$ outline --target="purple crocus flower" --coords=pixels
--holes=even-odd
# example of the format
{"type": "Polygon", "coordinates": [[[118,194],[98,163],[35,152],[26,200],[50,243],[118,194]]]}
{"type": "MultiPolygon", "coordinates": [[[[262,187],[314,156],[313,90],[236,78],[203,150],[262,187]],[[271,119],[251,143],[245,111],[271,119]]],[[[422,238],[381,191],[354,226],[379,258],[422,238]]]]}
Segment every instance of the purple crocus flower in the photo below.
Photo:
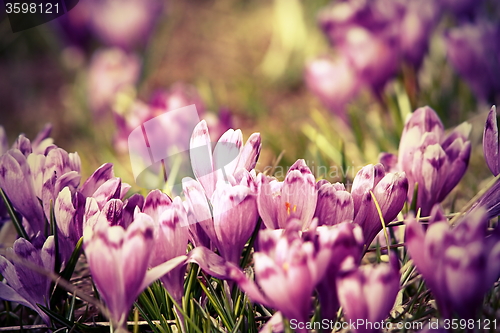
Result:
{"type": "MultiPolygon", "coordinates": [[[[188,219],[182,201],[179,197],[175,197],[173,201],[165,194],[158,190],[154,190],[149,193],[145,200],[143,212],[151,217],[155,225],[154,248],[152,256],[150,260],[150,266],[153,267],[179,256],[185,255],[189,238],[188,219]]],[[[168,292],[178,304],[181,304],[184,288],[184,279],[186,266],[182,265],[175,268],[160,279],[168,292]]]]}
{"type": "Polygon", "coordinates": [[[125,49],[131,49],[135,46],[143,44],[149,39],[157,20],[162,12],[164,1],[157,0],[147,1],[125,0],[118,1],[114,0],[88,0],[89,20],[89,26],[92,32],[106,45],[119,47],[125,49]]]}
{"type": "Polygon", "coordinates": [[[229,184],[219,180],[210,200],[211,210],[200,183],[192,179],[186,178],[183,182],[183,188],[194,216],[219,252],[224,259],[235,264],[239,264],[240,257],[244,246],[252,234],[256,226],[258,219],[257,202],[255,176],[242,168],[237,175],[242,175],[238,180],[229,175],[229,184]]]}
{"type": "MultiPolygon", "coordinates": [[[[46,276],[39,273],[24,265],[22,261],[17,261],[15,258],[11,261],[0,255],[0,273],[5,279],[7,283],[0,283],[0,299],[18,303],[28,307],[37,312],[47,325],[50,325],[50,318],[36,305],[39,304],[49,308],[50,301],[50,293],[51,279],[46,276]]],[[[54,270],[55,257],[53,236],[49,236],[39,249],[26,239],[20,238],[15,241],[13,248],[8,250],[9,254],[49,272],[54,270]]],[[[39,237],[35,242],[41,240],[39,237]]]]}
{"type": "Polygon", "coordinates": [[[151,244],[154,240],[154,224],[150,216],[139,212],[132,223],[125,230],[121,225],[111,226],[100,224],[95,228],[86,227],[84,233],[84,249],[94,282],[100,294],[109,309],[110,320],[114,329],[122,329],[125,324],[128,313],[133,303],[142,291],[155,280],[163,276],[180,264],[184,263],[187,257],[181,255],[148,271],[148,266],[152,255],[151,244]]]}
{"type": "Polygon", "coordinates": [[[241,130],[236,130],[231,129],[222,135],[215,147],[213,152],[209,133],[206,121],[202,120],[195,128],[192,135],[190,143],[190,154],[192,166],[194,174],[203,187],[206,193],[208,198],[212,197],[218,180],[227,181],[227,175],[234,175],[238,170],[242,168],[249,171],[255,168],[260,152],[261,146],[261,138],[259,133],[253,133],[248,139],[243,147],[241,130]]]}
{"type": "Polygon", "coordinates": [[[477,23],[476,25],[468,24],[446,31],[445,38],[448,58],[453,66],[457,71],[465,80],[469,84],[475,95],[484,100],[493,101],[500,90],[500,78],[498,74],[500,71],[500,24],[477,23]]]}
{"type": "Polygon", "coordinates": [[[287,173],[283,182],[279,182],[271,177],[259,174],[260,186],[258,197],[258,205],[259,213],[266,227],[270,229],[286,228],[289,219],[295,218],[301,221],[301,225],[303,229],[307,229],[311,222],[314,215],[317,202],[317,192],[315,184],[315,177],[302,159],[298,159],[290,168],[287,173]]]}
{"type": "MultiPolygon", "coordinates": [[[[494,176],[498,176],[500,173],[499,141],[497,120],[496,117],[496,108],[494,105],[490,110],[485,125],[483,135],[483,152],[487,164],[494,176]]],[[[500,182],[497,181],[492,187],[488,189],[476,203],[471,207],[470,212],[483,206],[487,211],[488,218],[493,218],[500,215],[500,182]]]]}
{"type": "Polygon", "coordinates": [[[366,265],[358,267],[356,259],[349,257],[345,260],[336,281],[337,285],[337,290],[340,302],[345,312],[346,317],[349,321],[356,322],[355,332],[359,333],[364,332],[376,332],[380,330],[373,328],[373,323],[379,322],[383,320],[387,317],[395,302],[400,285],[399,262],[393,254],[390,259],[390,264],[380,264],[377,266],[366,265]],[[364,324],[360,324],[362,320],[364,324]]]}
{"type": "Polygon", "coordinates": [[[417,207],[421,209],[421,216],[428,216],[433,205],[442,201],[461,179],[467,168],[471,150],[470,143],[467,139],[471,129],[471,124],[463,123],[452,131],[449,135],[445,136],[443,125],[434,110],[427,106],[418,109],[407,119],[400,142],[398,158],[391,154],[382,154],[380,158],[386,169],[391,171],[398,170],[405,172],[409,182],[408,195],[408,201],[412,200],[415,183],[419,184],[418,188],[417,207]]]}
{"type": "Polygon", "coordinates": [[[102,49],[95,52],[92,58],[88,72],[88,90],[89,106],[96,114],[100,114],[110,109],[115,102],[117,94],[121,91],[128,89],[133,88],[139,78],[141,64],[140,60],[136,55],[127,53],[122,50],[113,48],[102,49]]]}
{"type": "Polygon", "coordinates": [[[327,228],[331,235],[332,256],[328,264],[327,271],[324,277],[319,283],[317,287],[319,300],[321,305],[321,312],[322,318],[331,320],[335,319],[340,305],[339,303],[336,284],[336,278],[338,275],[342,264],[346,257],[353,257],[356,263],[360,261],[363,253],[364,243],[362,229],[356,224],[347,222],[343,222],[332,227],[318,227],[318,233],[322,232],[323,228],[327,228]]]}
{"type": "Polygon", "coordinates": [[[364,166],[357,174],[352,184],[351,193],[354,204],[354,222],[361,226],[366,247],[368,247],[376,236],[382,229],[382,225],[379,214],[372,196],[372,192],[379,205],[385,222],[388,223],[398,216],[404,205],[408,188],[408,180],[404,172],[385,173],[384,168],[381,164],[364,166]]]}
{"type": "Polygon", "coordinates": [[[316,186],[318,189],[317,203],[314,217],[318,217],[318,225],[335,225],[345,221],[350,221],[354,220],[354,202],[351,194],[346,190],[344,185],[340,183],[331,184],[326,181],[322,182],[318,182],[316,186]]]}
{"type": "Polygon", "coordinates": [[[500,148],[499,143],[499,134],[498,130],[497,119],[496,106],[492,106],[489,112],[485,125],[483,135],[483,151],[486,162],[493,175],[496,176],[500,173],[500,157],[499,152],[500,148]]]}
{"type": "Polygon", "coordinates": [[[432,210],[428,228],[425,232],[423,226],[411,215],[406,221],[406,245],[415,265],[425,280],[436,300],[442,318],[451,319],[454,313],[465,319],[474,318],[476,310],[480,308],[484,295],[500,276],[500,237],[497,233],[487,236],[488,220],[484,209],[478,209],[462,217],[457,223],[455,227],[451,228],[447,219],[437,204],[432,210]]]}
{"type": "Polygon", "coordinates": [[[50,221],[50,201],[55,202],[58,194],[63,188],[68,187],[73,193],[80,183],[80,159],[77,153],[68,153],[62,149],[52,145],[46,148],[44,154],[31,153],[31,150],[25,150],[25,155],[21,150],[13,148],[0,157],[0,186],[9,198],[14,208],[25,218],[24,223],[28,233],[33,236],[45,230],[45,220],[50,221]]]}
{"type": "MultiPolygon", "coordinates": [[[[322,231],[311,230],[305,240],[298,235],[301,227],[301,221],[294,219],[290,221],[288,230],[276,230],[264,229],[259,232],[259,251],[253,254],[256,281],[263,293],[249,280],[240,275],[236,280],[240,286],[248,295],[253,300],[277,309],[288,319],[303,323],[308,321],[311,305],[311,297],[315,287],[325,274],[333,249],[332,243],[336,240],[336,232],[330,231],[332,227],[321,227],[322,231]]],[[[308,332],[304,328],[297,332],[308,332]]],[[[233,273],[233,278],[237,277],[233,273]]]]}
{"type": "Polygon", "coordinates": [[[310,91],[319,98],[322,103],[329,109],[337,114],[347,123],[347,115],[344,109],[347,103],[351,101],[357,94],[362,84],[354,70],[345,57],[340,56],[334,59],[330,57],[325,56],[312,60],[307,64],[305,72],[305,81],[310,91]]]}

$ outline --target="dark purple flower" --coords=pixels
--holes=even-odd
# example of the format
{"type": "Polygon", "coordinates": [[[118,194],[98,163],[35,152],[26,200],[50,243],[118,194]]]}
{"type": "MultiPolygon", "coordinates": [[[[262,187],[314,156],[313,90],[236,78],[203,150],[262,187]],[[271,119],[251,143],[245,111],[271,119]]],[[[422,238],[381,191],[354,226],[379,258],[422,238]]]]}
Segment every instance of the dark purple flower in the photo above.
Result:
{"type": "Polygon", "coordinates": [[[129,311],[133,303],[139,295],[149,284],[163,276],[179,265],[185,262],[187,256],[179,256],[148,271],[148,266],[152,255],[151,244],[154,240],[154,224],[151,217],[143,213],[138,213],[134,220],[126,230],[120,226],[110,226],[103,224],[94,227],[86,227],[84,233],[84,248],[94,283],[109,309],[111,323],[114,329],[120,329],[124,326],[129,311]]]}
{"type": "Polygon", "coordinates": [[[462,318],[474,318],[476,311],[480,308],[484,295],[500,276],[500,239],[498,234],[487,235],[488,219],[483,209],[478,209],[466,215],[459,220],[455,227],[451,228],[447,219],[437,204],[432,210],[428,228],[425,232],[422,226],[412,215],[406,221],[406,245],[416,267],[422,275],[435,298],[442,318],[450,319],[455,312],[462,318]]]}
{"type": "Polygon", "coordinates": [[[445,136],[443,126],[435,111],[428,107],[423,107],[416,110],[407,120],[404,128],[399,147],[399,153],[397,165],[392,165],[396,158],[388,154],[383,154],[380,161],[391,165],[384,164],[387,169],[405,171],[409,183],[408,194],[408,201],[412,200],[415,184],[418,183],[417,208],[421,209],[421,216],[428,216],[433,205],[442,201],[461,179],[467,168],[471,150],[470,141],[467,139],[471,129],[471,124],[463,123],[452,131],[449,135],[445,136]]]}
{"type": "Polygon", "coordinates": [[[0,273],[5,279],[7,284],[0,282],[0,298],[9,301],[18,303],[28,307],[37,312],[47,325],[50,325],[50,318],[36,305],[39,304],[48,307],[50,303],[51,279],[46,276],[39,273],[24,265],[22,261],[27,261],[29,264],[34,265],[43,270],[50,272],[54,270],[55,255],[54,248],[54,238],[49,236],[41,249],[37,249],[32,243],[21,237],[14,242],[13,249],[8,250],[10,255],[17,256],[11,261],[0,255],[0,273]]]}
{"type": "Polygon", "coordinates": [[[498,74],[500,71],[500,24],[477,23],[479,24],[468,24],[446,31],[445,38],[448,58],[453,66],[469,85],[477,97],[488,101],[493,101],[500,91],[500,77],[498,74]]]}
{"type": "Polygon", "coordinates": [[[259,175],[260,186],[258,198],[258,204],[259,212],[263,221],[267,228],[271,229],[286,228],[289,219],[295,218],[301,221],[301,225],[303,229],[307,229],[311,222],[314,215],[317,202],[317,192],[315,184],[315,177],[302,159],[298,159],[290,168],[287,173],[283,182],[279,182],[273,178],[263,175],[259,175]]]}
{"type": "Polygon", "coordinates": [[[399,263],[397,257],[391,255],[390,264],[379,264],[378,266],[366,265],[359,267],[354,258],[350,257],[345,260],[336,281],[337,285],[337,290],[340,302],[345,312],[346,318],[358,324],[363,320],[364,324],[356,325],[355,332],[377,332],[378,330],[373,328],[373,323],[381,321],[388,317],[390,311],[394,305],[400,285],[399,263]]]}

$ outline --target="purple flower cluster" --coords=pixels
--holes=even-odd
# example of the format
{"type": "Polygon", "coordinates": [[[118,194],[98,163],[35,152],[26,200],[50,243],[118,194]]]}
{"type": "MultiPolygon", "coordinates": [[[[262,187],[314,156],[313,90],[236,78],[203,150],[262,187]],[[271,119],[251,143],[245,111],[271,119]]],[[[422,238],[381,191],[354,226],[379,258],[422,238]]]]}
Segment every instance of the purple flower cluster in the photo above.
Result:
{"type": "MultiPolygon", "coordinates": [[[[303,159],[295,161],[282,182],[264,174],[256,174],[255,168],[261,149],[260,133],[253,133],[243,145],[242,131],[230,129],[222,135],[212,151],[210,135],[205,121],[201,121],[192,132],[191,149],[205,148],[204,160],[194,153],[191,160],[196,179],[183,179],[184,198],[171,198],[159,190],[152,190],[145,197],[137,193],[125,199],[129,186],[113,175],[112,164],[103,164],[80,186],[80,162],[77,154],[70,154],[47,141],[48,131],[44,132],[32,143],[22,135],[0,158],[0,186],[23,221],[28,237],[17,239],[9,255],[0,258],[0,272],[7,283],[0,283],[1,298],[33,308],[49,324],[49,318],[37,305],[49,307],[51,280],[37,271],[31,272],[28,262],[43,271],[56,269],[56,240],[62,264],[66,263],[78,240],[83,236],[83,246],[93,281],[106,305],[112,326],[116,329],[124,328],[129,310],[142,291],[158,278],[177,304],[182,304],[187,263],[195,262],[208,274],[217,278],[235,281],[250,299],[278,311],[270,322],[275,322],[281,315],[296,322],[308,323],[313,312],[312,296],[317,292],[322,318],[334,321],[341,306],[347,320],[378,322],[386,319],[394,304],[400,288],[399,260],[397,252],[388,252],[388,262],[375,266],[362,264],[363,256],[378,233],[401,213],[406,202],[412,199],[413,190],[418,182],[417,204],[422,216],[430,216],[429,226],[425,230],[411,212],[406,218],[406,248],[435,298],[442,318],[474,318],[483,296],[500,275],[500,233],[488,229],[488,220],[498,203],[495,195],[491,195],[458,220],[452,228],[438,204],[460,180],[467,166],[470,153],[469,125],[463,124],[446,136],[441,122],[433,110],[427,107],[415,111],[407,121],[401,140],[399,156],[383,155],[383,164],[367,165],[358,172],[348,192],[344,184],[317,181],[303,159]],[[253,256],[254,281],[239,268],[245,245],[258,230],[253,256]],[[50,226],[57,221],[57,233],[49,235],[50,226]],[[227,162],[227,154],[235,158],[227,162]],[[188,252],[190,242],[195,249],[188,252]]],[[[483,144],[487,163],[494,174],[499,174],[498,134],[495,109],[491,109],[486,125],[483,144]]]]}

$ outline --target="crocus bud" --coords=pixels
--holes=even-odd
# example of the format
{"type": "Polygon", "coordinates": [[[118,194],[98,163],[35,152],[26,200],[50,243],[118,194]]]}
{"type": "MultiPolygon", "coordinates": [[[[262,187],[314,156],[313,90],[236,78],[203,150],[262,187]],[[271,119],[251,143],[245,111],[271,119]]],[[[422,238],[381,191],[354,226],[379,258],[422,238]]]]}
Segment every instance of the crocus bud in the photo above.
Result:
{"type": "Polygon", "coordinates": [[[314,216],[318,218],[318,225],[334,225],[346,221],[352,221],[354,218],[354,203],[351,194],[345,190],[344,185],[339,183],[335,184],[331,184],[327,182],[319,187],[318,192],[317,204],[314,216]]]}
{"type": "Polygon", "coordinates": [[[293,218],[300,219],[302,228],[306,229],[310,224],[314,215],[317,201],[317,193],[314,176],[303,160],[297,160],[288,171],[283,182],[279,183],[263,175],[260,179],[261,184],[258,199],[258,204],[259,212],[265,225],[270,229],[285,228],[289,219],[293,218]]]}
{"type": "MultiPolygon", "coordinates": [[[[154,190],[149,193],[145,201],[143,212],[152,217],[155,228],[155,244],[152,256],[150,262],[150,266],[154,267],[178,256],[185,255],[189,236],[187,216],[182,201],[179,197],[175,197],[173,201],[165,194],[158,190],[154,190]]],[[[180,304],[183,294],[184,279],[186,267],[183,265],[175,268],[160,279],[174,300],[180,304]]]]}
{"type": "Polygon", "coordinates": [[[360,170],[354,179],[351,192],[354,202],[354,222],[361,226],[366,247],[368,247],[376,236],[382,229],[382,223],[376,206],[373,197],[377,200],[385,223],[387,224],[397,217],[404,205],[408,188],[408,181],[404,173],[398,172],[385,174],[383,166],[380,164],[366,166],[360,170]]]}
{"type": "MultiPolygon", "coordinates": [[[[24,265],[22,261],[13,260],[11,261],[0,255],[0,273],[5,279],[8,284],[0,283],[0,299],[21,304],[30,308],[37,312],[47,325],[50,325],[50,319],[47,315],[37,304],[49,307],[51,290],[50,287],[52,282],[50,278],[45,275],[39,273],[24,265]]],[[[49,236],[41,249],[37,248],[31,243],[24,238],[20,238],[15,241],[13,248],[8,250],[10,254],[15,255],[18,259],[26,261],[40,269],[50,272],[54,271],[55,254],[53,236],[49,236]]]]}
{"type": "Polygon", "coordinates": [[[366,265],[359,267],[356,262],[352,257],[348,257],[344,262],[337,278],[337,290],[340,302],[345,312],[346,318],[357,323],[354,332],[376,332],[380,330],[373,328],[373,323],[379,322],[385,319],[394,305],[400,284],[399,264],[398,259],[392,255],[390,264],[380,264],[377,266],[366,265]]]}
{"type": "Polygon", "coordinates": [[[425,232],[422,226],[412,215],[406,221],[406,245],[415,265],[423,277],[435,297],[441,316],[447,319],[451,319],[454,313],[465,319],[473,318],[477,309],[479,309],[484,295],[498,278],[500,274],[500,241],[499,234],[487,235],[488,220],[483,209],[478,209],[466,215],[458,221],[456,227],[451,228],[446,218],[437,204],[432,210],[428,228],[425,232]]]}
{"type": "Polygon", "coordinates": [[[148,270],[148,265],[152,254],[150,246],[154,239],[154,225],[150,216],[139,212],[132,223],[126,230],[120,226],[108,226],[103,224],[94,229],[87,226],[84,232],[84,249],[94,283],[109,309],[111,323],[116,330],[124,327],[129,311],[133,303],[139,295],[150,283],[163,276],[177,266],[185,261],[186,256],[181,256],[148,270]]]}
{"type": "Polygon", "coordinates": [[[486,162],[493,175],[496,176],[500,173],[500,166],[499,143],[499,137],[497,121],[496,106],[492,106],[487,118],[484,129],[483,136],[483,151],[486,162]]]}

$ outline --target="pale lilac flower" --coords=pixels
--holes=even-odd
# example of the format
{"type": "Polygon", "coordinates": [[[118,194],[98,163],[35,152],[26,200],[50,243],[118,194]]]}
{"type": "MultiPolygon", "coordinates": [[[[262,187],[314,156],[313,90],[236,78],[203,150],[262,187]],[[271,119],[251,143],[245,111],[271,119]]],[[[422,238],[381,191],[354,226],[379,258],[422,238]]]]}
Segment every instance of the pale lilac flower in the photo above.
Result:
{"type": "Polygon", "coordinates": [[[138,213],[134,220],[126,230],[119,225],[111,226],[100,224],[96,228],[86,227],[84,233],[84,248],[93,280],[101,296],[109,309],[110,320],[115,329],[123,328],[129,311],[133,303],[142,291],[150,284],[167,273],[180,264],[185,262],[186,256],[179,256],[150,270],[148,268],[152,253],[151,244],[154,240],[154,224],[151,217],[143,213],[138,213]]]}
{"type": "Polygon", "coordinates": [[[206,198],[205,193],[199,182],[192,179],[183,179],[183,187],[190,209],[194,216],[219,252],[224,259],[235,264],[239,264],[240,257],[243,250],[244,246],[254,231],[258,221],[257,200],[257,186],[255,183],[255,176],[244,169],[240,169],[236,176],[241,176],[235,179],[232,175],[228,175],[229,182],[219,181],[210,199],[210,205],[206,198]]]}
{"type": "MultiPolygon", "coordinates": [[[[154,267],[178,256],[185,255],[189,239],[188,220],[182,201],[179,197],[175,197],[173,201],[165,194],[158,190],[155,190],[150,192],[146,198],[142,211],[151,217],[155,226],[154,239],[154,247],[149,266],[154,267]]],[[[165,288],[177,303],[181,304],[184,288],[184,279],[186,266],[182,265],[175,268],[164,276],[160,278],[165,288]]]]}
{"type": "Polygon", "coordinates": [[[133,89],[139,78],[141,62],[136,55],[127,53],[122,50],[115,48],[102,49],[95,52],[92,58],[88,72],[87,86],[88,92],[89,105],[91,109],[98,114],[110,110],[116,101],[117,95],[120,91],[125,91],[133,89]]]}
{"type": "Polygon", "coordinates": [[[498,74],[500,71],[500,24],[478,23],[476,24],[467,24],[447,31],[445,35],[445,40],[448,58],[453,66],[469,85],[476,96],[487,101],[493,101],[497,97],[500,90],[500,77],[498,74]]]}
{"type": "Polygon", "coordinates": [[[458,183],[464,174],[467,168],[471,151],[471,146],[468,138],[471,128],[471,124],[463,123],[445,137],[443,125],[437,114],[429,107],[423,107],[418,109],[407,119],[399,145],[399,155],[395,164],[396,158],[390,154],[382,154],[380,159],[386,169],[392,171],[397,170],[405,172],[409,182],[408,195],[408,202],[412,200],[415,184],[418,183],[417,209],[421,208],[421,216],[428,216],[433,205],[442,201],[458,183]]]}
{"type": "Polygon", "coordinates": [[[500,238],[497,232],[488,236],[488,219],[483,209],[478,209],[464,216],[458,221],[453,229],[437,204],[433,209],[427,230],[411,215],[406,221],[406,246],[415,265],[435,297],[441,317],[450,320],[455,313],[462,318],[473,318],[481,305],[483,297],[500,275],[500,238]]]}
{"type": "Polygon", "coordinates": [[[9,255],[16,256],[10,261],[0,255],[0,273],[7,283],[0,283],[0,299],[21,304],[30,308],[37,312],[47,325],[50,325],[50,319],[38,306],[38,304],[47,307],[50,305],[51,279],[46,276],[39,273],[24,265],[23,262],[15,259],[26,261],[30,264],[36,266],[40,269],[50,272],[54,270],[55,257],[54,240],[52,235],[45,240],[39,249],[27,240],[21,237],[15,241],[13,248],[8,250],[9,255]]]}
{"type": "Polygon", "coordinates": [[[212,146],[208,129],[206,122],[203,119],[195,128],[192,135],[190,143],[190,154],[192,167],[197,180],[200,182],[204,189],[208,198],[211,198],[215,190],[215,187],[218,181],[227,181],[228,175],[233,175],[241,168],[245,169],[249,171],[255,168],[260,152],[261,146],[261,138],[259,133],[253,133],[248,139],[244,146],[241,130],[236,130],[230,129],[222,135],[212,153],[212,146]]]}
{"type": "Polygon", "coordinates": [[[258,204],[259,212],[263,221],[267,228],[272,229],[282,229],[286,228],[288,219],[295,218],[301,221],[302,228],[306,229],[310,224],[314,215],[317,202],[317,193],[314,176],[303,160],[299,158],[290,168],[287,173],[283,182],[279,182],[273,178],[263,175],[259,175],[260,185],[258,200],[258,204]]]}
{"type": "Polygon", "coordinates": [[[351,257],[347,258],[344,262],[337,278],[337,290],[340,302],[345,312],[346,318],[351,321],[358,323],[363,319],[364,325],[356,325],[355,332],[378,332],[370,324],[381,321],[388,317],[390,311],[394,305],[400,285],[399,263],[397,257],[392,255],[388,264],[380,264],[376,266],[368,265],[364,265],[358,268],[357,260],[351,257]]]}
{"type": "Polygon", "coordinates": [[[382,215],[386,224],[392,221],[399,213],[402,209],[406,200],[406,194],[408,190],[408,180],[404,172],[385,173],[384,168],[380,163],[376,165],[368,165],[362,168],[357,174],[352,184],[351,193],[354,204],[354,222],[361,226],[366,247],[369,247],[371,243],[376,236],[382,229],[382,223],[372,195],[373,194],[380,207],[382,215]]]}

